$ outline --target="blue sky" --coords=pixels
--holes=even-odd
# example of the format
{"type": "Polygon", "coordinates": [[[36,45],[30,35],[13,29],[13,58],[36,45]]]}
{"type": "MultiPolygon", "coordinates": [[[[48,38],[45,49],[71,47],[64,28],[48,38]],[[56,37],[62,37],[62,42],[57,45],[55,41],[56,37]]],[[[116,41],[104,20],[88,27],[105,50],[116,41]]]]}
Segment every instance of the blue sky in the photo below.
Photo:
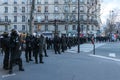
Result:
{"type": "Polygon", "coordinates": [[[108,17],[110,11],[116,9],[120,9],[120,0],[102,0],[101,5],[101,19],[103,23],[105,22],[107,17],[108,17]]]}

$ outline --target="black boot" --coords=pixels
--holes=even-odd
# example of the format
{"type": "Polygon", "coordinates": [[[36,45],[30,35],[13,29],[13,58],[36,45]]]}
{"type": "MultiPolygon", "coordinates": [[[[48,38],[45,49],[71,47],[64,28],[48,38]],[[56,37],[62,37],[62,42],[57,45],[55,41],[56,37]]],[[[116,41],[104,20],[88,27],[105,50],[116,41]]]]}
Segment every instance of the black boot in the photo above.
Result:
{"type": "Polygon", "coordinates": [[[11,70],[9,70],[9,74],[12,74],[14,72],[11,70]]]}
{"type": "Polygon", "coordinates": [[[19,68],[19,71],[24,71],[24,69],[23,68],[19,68]]]}

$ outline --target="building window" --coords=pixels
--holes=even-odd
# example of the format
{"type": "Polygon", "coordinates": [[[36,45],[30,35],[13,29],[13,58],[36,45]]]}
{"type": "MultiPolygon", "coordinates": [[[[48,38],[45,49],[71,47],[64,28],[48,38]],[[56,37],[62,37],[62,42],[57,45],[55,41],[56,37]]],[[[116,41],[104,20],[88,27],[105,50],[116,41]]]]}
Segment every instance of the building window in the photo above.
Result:
{"type": "Polygon", "coordinates": [[[81,25],[80,29],[81,31],[82,33],[84,29],[84,25],[81,25]]]}
{"type": "Polygon", "coordinates": [[[17,7],[14,7],[14,13],[17,13],[17,7]]]}
{"type": "Polygon", "coordinates": [[[26,2],[26,0],[22,0],[22,4],[25,4],[26,2]]]}
{"type": "Polygon", "coordinates": [[[17,4],[17,0],[14,0],[14,4],[17,4]]]}
{"type": "Polygon", "coordinates": [[[25,22],[25,16],[22,16],[22,22],[25,22]]]}
{"type": "Polygon", "coordinates": [[[85,0],[80,0],[81,3],[85,2],[83,1],[85,0]]]}
{"type": "Polygon", "coordinates": [[[48,25],[45,25],[45,31],[48,31],[48,25]]]}
{"type": "Polygon", "coordinates": [[[45,12],[48,12],[48,6],[45,6],[45,12]]]}
{"type": "Polygon", "coordinates": [[[54,12],[58,12],[58,6],[55,6],[54,8],[54,12]]]}
{"type": "Polygon", "coordinates": [[[80,20],[84,20],[84,16],[82,15],[80,15],[80,20]]]}
{"type": "Polygon", "coordinates": [[[80,8],[80,12],[84,12],[84,7],[82,5],[80,8]]]}
{"type": "Polygon", "coordinates": [[[69,10],[69,6],[65,6],[64,9],[65,12],[68,12],[69,10]]]}
{"type": "Polygon", "coordinates": [[[72,0],[72,3],[76,3],[76,0],[72,0]]]}
{"type": "Polygon", "coordinates": [[[41,6],[38,6],[38,12],[41,12],[41,6]]]}
{"type": "Polygon", "coordinates": [[[54,0],[54,3],[57,4],[58,2],[58,0],[54,0]]]}
{"type": "Polygon", "coordinates": [[[76,6],[73,6],[72,8],[72,12],[76,12],[76,6]]]}
{"type": "Polygon", "coordinates": [[[68,25],[65,25],[65,30],[68,30],[68,25]]]}
{"type": "Polygon", "coordinates": [[[56,31],[58,31],[58,25],[55,26],[56,31]]]}
{"type": "Polygon", "coordinates": [[[32,0],[30,0],[30,4],[32,4],[32,0]]]}
{"type": "Polygon", "coordinates": [[[94,26],[92,26],[92,30],[94,30],[94,26]]]}
{"type": "Polygon", "coordinates": [[[4,4],[8,4],[8,0],[3,0],[4,2],[4,4]]]}
{"type": "Polygon", "coordinates": [[[7,23],[8,19],[8,16],[5,16],[5,20],[7,23]]]}
{"type": "Polygon", "coordinates": [[[44,0],[46,5],[47,3],[48,5],[48,0],[44,0]]]}
{"type": "Polygon", "coordinates": [[[37,0],[37,4],[41,4],[41,0],[37,0]]]}
{"type": "Polygon", "coordinates": [[[22,11],[24,14],[25,10],[25,7],[22,7],[22,11]]]}
{"type": "Polygon", "coordinates": [[[17,25],[14,25],[14,29],[17,29],[17,25]]]}
{"type": "Polygon", "coordinates": [[[48,20],[48,15],[45,15],[45,20],[49,21],[48,20]]]}
{"type": "Polygon", "coordinates": [[[76,15],[72,15],[72,21],[76,21],[76,15]]]}
{"type": "Polygon", "coordinates": [[[72,30],[76,30],[76,25],[73,25],[72,28],[72,30]]]}
{"type": "Polygon", "coordinates": [[[17,16],[14,16],[14,22],[17,22],[17,16]]]}
{"type": "Polygon", "coordinates": [[[8,13],[8,7],[5,7],[5,13],[8,13]]]}
{"type": "Polygon", "coordinates": [[[68,3],[70,1],[68,0],[64,0],[65,3],[68,3]]]}
{"type": "Polygon", "coordinates": [[[22,31],[25,31],[25,25],[22,25],[22,31]]]}
{"type": "Polygon", "coordinates": [[[5,25],[5,31],[8,31],[8,27],[9,26],[5,25]]]}

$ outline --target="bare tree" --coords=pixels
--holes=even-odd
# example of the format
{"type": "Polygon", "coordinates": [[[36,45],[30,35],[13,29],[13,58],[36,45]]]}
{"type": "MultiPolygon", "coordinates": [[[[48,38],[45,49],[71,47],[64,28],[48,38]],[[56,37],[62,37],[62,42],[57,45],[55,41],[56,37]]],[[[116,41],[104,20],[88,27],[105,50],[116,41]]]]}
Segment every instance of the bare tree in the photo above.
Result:
{"type": "Polygon", "coordinates": [[[30,22],[29,33],[32,34],[33,32],[33,23],[34,17],[33,16],[35,5],[35,0],[32,0],[30,13],[30,22]]]}
{"type": "Polygon", "coordinates": [[[115,33],[116,31],[116,20],[118,16],[118,10],[115,9],[115,10],[110,11],[109,16],[109,18],[107,20],[107,28],[105,29],[105,33],[108,34],[115,33]]]}

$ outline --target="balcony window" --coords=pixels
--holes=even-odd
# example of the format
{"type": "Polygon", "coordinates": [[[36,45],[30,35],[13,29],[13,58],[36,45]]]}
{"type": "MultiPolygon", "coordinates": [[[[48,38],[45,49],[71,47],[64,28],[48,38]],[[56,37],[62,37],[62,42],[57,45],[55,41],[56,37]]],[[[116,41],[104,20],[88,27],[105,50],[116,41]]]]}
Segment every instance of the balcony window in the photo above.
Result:
{"type": "Polygon", "coordinates": [[[72,0],[72,3],[76,3],[76,0],[72,0]]]}
{"type": "Polygon", "coordinates": [[[76,25],[73,25],[72,28],[72,30],[76,30],[76,25]]]}
{"type": "Polygon", "coordinates": [[[17,16],[14,16],[14,22],[17,22],[17,16]]]}
{"type": "Polygon", "coordinates": [[[84,1],[85,0],[80,0],[80,3],[83,3],[84,1]]]}
{"type": "Polygon", "coordinates": [[[26,0],[22,0],[22,4],[25,4],[26,2],[26,0]]]}
{"type": "Polygon", "coordinates": [[[37,0],[37,4],[41,4],[41,0],[37,0]]]}
{"type": "Polygon", "coordinates": [[[41,18],[42,20],[41,16],[38,16],[37,19],[38,22],[41,22],[41,18]]]}
{"type": "Polygon", "coordinates": [[[3,0],[4,2],[4,4],[8,4],[8,0],[3,0]]]}
{"type": "Polygon", "coordinates": [[[25,22],[25,16],[22,16],[22,22],[25,22]]]}
{"type": "Polygon", "coordinates": [[[45,20],[49,21],[48,20],[48,15],[45,15],[45,20]]]}
{"type": "Polygon", "coordinates": [[[72,8],[72,12],[76,12],[76,6],[73,6],[72,8]]]}
{"type": "Polygon", "coordinates": [[[25,31],[25,25],[22,25],[22,31],[25,31]]]}
{"type": "Polygon", "coordinates": [[[14,25],[14,29],[17,29],[17,25],[14,25]]]}
{"type": "Polygon", "coordinates": [[[65,12],[68,12],[69,11],[69,7],[67,6],[65,6],[64,9],[65,12]]]}
{"type": "Polygon", "coordinates": [[[8,19],[8,16],[5,16],[5,20],[7,23],[8,19]]]}
{"type": "Polygon", "coordinates": [[[5,7],[5,11],[3,12],[8,13],[8,7],[5,7]]]}
{"type": "Polygon", "coordinates": [[[5,31],[8,31],[8,27],[9,26],[5,25],[5,31]]]}
{"type": "Polygon", "coordinates": [[[45,6],[45,12],[48,12],[48,6],[45,6]]]}
{"type": "Polygon", "coordinates": [[[82,5],[80,8],[80,12],[84,12],[84,7],[82,5]]]}
{"type": "Polygon", "coordinates": [[[55,6],[54,8],[54,12],[58,12],[58,6],[55,6]]]}
{"type": "Polygon", "coordinates": [[[17,0],[14,0],[14,4],[17,4],[17,0]]]}
{"type": "Polygon", "coordinates": [[[54,0],[54,3],[57,4],[58,4],[58,0],[54,0]]]}
{"type": "Polygon", "coordinates": [[[14,13],[17,13],[17,7],[14,7],[14,13]]]}
{"type": "Polygon", "coordinates": [[[48,5],[48,0],[44,0],[46,5],[47,3],[48,5]]]}
{"type": "Polygon", "coordinates": [[[48,25],[46,23],[45,27],[45,31],[48,31],[48,25]]]}
{"type": "Polygon", "coordinates": [[[24,14],[25,10],[25,7],[22,7],[22,11],[24,14]]]}
{"type": "Polygon", "coordinates": [[[41,6],[38,6],[38,12],[41,12],[41,6]]]}
{"type": "Polygon", "coordinates": [[[65,30],[68,30],[68,25],[65,25],[65,30]]]}
{"type": "Polygon", "coordinates": [[[65,3],[68,3],[70,1],[68,0],[64,0],[65,3]]]}
{"type": "Polygon", "coordinates": [[[80,20],[84,20],[84,16],[82,15],[80,15],[80,20]]]}

